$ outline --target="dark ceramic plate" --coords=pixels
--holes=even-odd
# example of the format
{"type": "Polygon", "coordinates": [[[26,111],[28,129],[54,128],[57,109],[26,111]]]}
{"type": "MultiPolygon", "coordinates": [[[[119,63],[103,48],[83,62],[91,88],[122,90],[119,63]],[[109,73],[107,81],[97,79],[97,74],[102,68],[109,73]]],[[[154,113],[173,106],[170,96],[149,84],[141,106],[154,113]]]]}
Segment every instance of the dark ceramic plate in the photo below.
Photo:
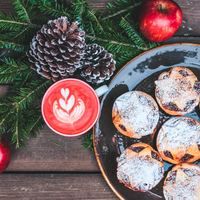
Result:
{"type": "MultiPolygon", "coordinates": [[[[146,92],[154,97],[154,88],[155,90],[154,82],[162,71],[166,71],[172,66],[184,66],[189,67],[200,79],[200,45],[194,44],[173,44],[171,45],[166,45],[146,52],[130,61],[112,80],[109,86],[109,90],[102,100],[101,107],[101,115],[94,129],[94,143],[96,158],[102,173],[105,179],[113,191],[120,199],[151,200],[157,200],[164,199],[162,185],[163,187],[163,180],[154,188],[150,191],[144,193],[140,192],[135,192],[129,189],[128,189],[118,182],[116,175],[117,164],[116,159],[127,146],[140,141],[148,143],[156,149],[155,140],[150,136],[145,137],[140,140],[132,139],[121,135],[114,126],[112,122],[112,107],[114,102],[117,97],[126,92],[132,90],[138,90],[146,92]]],[[[188,115],[200,121],[200,112],[198,107],[196,110],[188,115]]],[[[160,121],[159,126],[170,117],[160,110],[160,121]]],[[[165,175],[172,166],[168,163],[165,163],[165,175]]]]}

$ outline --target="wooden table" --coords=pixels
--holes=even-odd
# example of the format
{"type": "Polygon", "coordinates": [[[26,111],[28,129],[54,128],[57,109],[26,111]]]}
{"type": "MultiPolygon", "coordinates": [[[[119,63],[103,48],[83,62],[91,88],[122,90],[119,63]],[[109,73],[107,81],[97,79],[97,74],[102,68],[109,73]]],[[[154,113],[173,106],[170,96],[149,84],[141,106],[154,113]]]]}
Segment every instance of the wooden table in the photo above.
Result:
{"type": "MultiPolygon", "coordinates": [[[[83,148],[81,144],[83,142],[81,137],[72,139],[59,136],[55,134],[46,127],[45,127],[37,137],[30,139],[26,147],[20,149],[14,152],[12,156],[12,160],[6,172],[0,176],[0,199],[3,200],[17,199],[22,200],[43,200],[50,199],[54,200],[67,199],[116,199],[115,195],[111,191],[102,177],[94,156],[92,152],[83,148]]],[[[191,42],[200,43],[200,4],[199,0],[175,0],[182,7],[184,15],[184,20],[181,28],[174,38],[167,42],[191,42]]],[[[93,7],[98,9],[103,8],[108,0],[88,0],[89,4],[93,7]]],[[[10,9],[10,1],[6,0],[0,0],[0,10],[9,11],[10,9]]]]}

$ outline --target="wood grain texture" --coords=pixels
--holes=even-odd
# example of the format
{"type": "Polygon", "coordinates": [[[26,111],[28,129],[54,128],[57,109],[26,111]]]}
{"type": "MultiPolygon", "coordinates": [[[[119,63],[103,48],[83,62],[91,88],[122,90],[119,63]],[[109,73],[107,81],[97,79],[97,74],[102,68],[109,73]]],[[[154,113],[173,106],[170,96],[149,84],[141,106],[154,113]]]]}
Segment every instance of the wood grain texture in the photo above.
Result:
{"type": "Polygon", "coordinates": [[[96,200],[100,200],[107,199],[105,200],[117,199],[109,188],[108,188],[101,175],[95,174],[74,174],[70,175],[64,174],[17,174],[19,175],[13,174],[4,174],[0,176],[0,199],[3,200],[51,200],[49,199],[56,200],[76,200],[81,199],[89,200],[91,199],[96,200]]]}
{"type": "Polygon", "coordinates": [[[56,134],[52,132],[49,128],[45,127],[37,137],[31,138],[25,147],[13,152],[12,159],[7,171],[63,171],[75,171],[79,172],[84,171],[96,172],[99,171],[93,153],[86,149],[82,145],[82,137],[76,138],[67,138],[56,134]]]}

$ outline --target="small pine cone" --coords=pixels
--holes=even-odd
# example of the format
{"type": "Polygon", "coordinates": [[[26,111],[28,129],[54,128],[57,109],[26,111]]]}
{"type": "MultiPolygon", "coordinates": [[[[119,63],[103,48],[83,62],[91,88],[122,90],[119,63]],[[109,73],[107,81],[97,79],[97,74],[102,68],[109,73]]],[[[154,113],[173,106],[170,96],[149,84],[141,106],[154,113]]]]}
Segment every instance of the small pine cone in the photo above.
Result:
{"type": "Polygon", "coordinates": [[[95,44],[90,44],[92,45],[87,45],[85,51],[85,55],[82,62],[83,62],[83,67],[81,72],[81,76],[86,79],[87,82],[95,84],[98,84],[110,79],[116,69],[115,66],[116,63],[114,59],[113,60],[113,55],[107,52],[102,46],[95,44]]]}
{"type": "Polygon", "coordinates": [[[54,80],[54,82],[67,77],[73,76],[76,70],[81,67],[81,61],[84,55],[85,45],[85,32],[81,30],[76,22],[69,22],[68,17],[61,17],[55,20],[51,20],[38,31],[36,35],[32,40],[30,47],[30,49],[27,54],[29,61],[34,64],[30,67],[38,72],[37,73],[48,79],[54,80]]]}

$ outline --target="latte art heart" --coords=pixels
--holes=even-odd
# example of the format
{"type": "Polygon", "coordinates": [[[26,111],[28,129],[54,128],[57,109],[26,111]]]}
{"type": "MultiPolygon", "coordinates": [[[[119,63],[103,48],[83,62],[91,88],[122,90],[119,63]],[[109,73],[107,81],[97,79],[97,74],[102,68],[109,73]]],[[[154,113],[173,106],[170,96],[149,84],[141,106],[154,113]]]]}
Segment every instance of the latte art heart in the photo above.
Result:
{"type": "Polygon", "coordinates": [[[61,96],[61,98],[57,100],[54,101],[53,106],[53,113],[57,120],[63,123],[70,124],[72,124],[79,120],[83,115],[85,111],[85,105],[82,99],[80,98],[76,99],[74,95],[72,93],[70,96],[70,90],[67,88],[63,88],[60,90],[61,96]]]}

